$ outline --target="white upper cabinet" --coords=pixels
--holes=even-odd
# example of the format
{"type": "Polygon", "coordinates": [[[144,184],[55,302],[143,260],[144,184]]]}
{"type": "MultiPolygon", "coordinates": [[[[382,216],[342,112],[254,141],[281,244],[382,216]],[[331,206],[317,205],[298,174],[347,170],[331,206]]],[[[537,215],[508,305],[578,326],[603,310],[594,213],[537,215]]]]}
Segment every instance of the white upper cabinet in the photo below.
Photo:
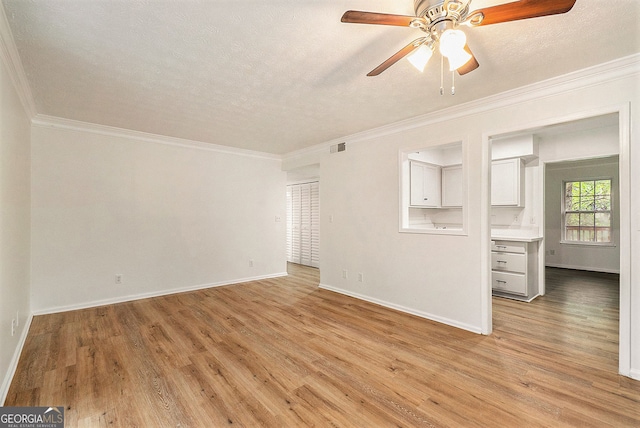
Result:
{"type": "Polygon", "coordinates": [[[522,207],[524,202],[524,170],[523,161],[518,157],[513,159],[498,160],[492,162],[491,187],[491,206],[505,206],[522,207]]]}
{"type": "Polygon", "coordinates": [[[467,174],[464,170],[465,149],[463,140],[420,148],[414,147],[399,152],[399,160],[400,194],[398,199],[400,207],[400,231],[411,233],[431,233],[441,235],[465,235],[468,212],[464,208],[468,193],[466,187],[467,174]]]}
{"type": "Polygon", "coordinates": [[[440,166],[418,161],[410,161],[410,205],[417,207],[431,207],[436,208],[441,206],[441,168],[440,166]]]}
{"type": "Polygon", "coordinates": [[[453,166],[442,167],[442,207],[462,207],[463,203],[463,176],[462,165],[453,165],[453,166]]]}

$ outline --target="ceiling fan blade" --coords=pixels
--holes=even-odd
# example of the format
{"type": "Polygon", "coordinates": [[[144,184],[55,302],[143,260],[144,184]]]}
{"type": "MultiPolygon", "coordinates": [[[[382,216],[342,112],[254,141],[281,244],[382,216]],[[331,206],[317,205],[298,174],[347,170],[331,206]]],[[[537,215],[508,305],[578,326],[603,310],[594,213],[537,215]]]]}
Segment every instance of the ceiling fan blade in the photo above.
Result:
{"type": "Polygon", "coordinates": [[[410,53],[414,50],[421,45],[425,38],[420,38],[413,41],[392,56],[377,67],[367,74],[367,76],[376,76],[380,74],[388,68],[410,53]]]}
{"type": "Polygon", "coordinates": [[[342,15],[341,22],[350,23],[372,24],[385,25],[405,26],[409,26],[413,20],[422,19],[415,16],[410,16],[389,14],[357,11],[349,10],[342,15]]]}
{"type": "Polygon", "coordinates": [[[469,53],[472,57],[470,60],[461,67],[458,68],[457,71],[459,75],[464,75],[478,68],[479,64],[472,52],[468,46],[469,45],[465,45],[464,50],[469,53]]]}
{"type": "Polygon", "coordinates": [[[569,11],[574,5],[577,0],[522,0],[515,2],[507,3],[474,11],[472,16],[480,12],[485,16],[479,25],[487,25],[518,20],[565,13],[569,11]]]}

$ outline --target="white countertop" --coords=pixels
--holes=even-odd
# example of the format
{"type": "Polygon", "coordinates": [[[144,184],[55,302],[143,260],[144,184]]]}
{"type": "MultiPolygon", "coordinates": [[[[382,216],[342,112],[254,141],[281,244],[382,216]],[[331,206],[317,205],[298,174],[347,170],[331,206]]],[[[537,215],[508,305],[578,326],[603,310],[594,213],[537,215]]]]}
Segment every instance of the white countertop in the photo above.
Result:
{"type": "Polygon", "coordinates": [[[540,241],[544,238],[543,237],[537,236],[505,236],[493,235],[493,233],[491,239],[494,240],[510,241],[527,242],[533,242],[540,241]]]}
{"type": "Polygon", "coordinates": [[[537,230],[527,229],[492,229],[491,234],[491,240],[504,240],[509,241],[528,242],[532,242],[539,241],[543,239],[539,234],[537,230]]]}

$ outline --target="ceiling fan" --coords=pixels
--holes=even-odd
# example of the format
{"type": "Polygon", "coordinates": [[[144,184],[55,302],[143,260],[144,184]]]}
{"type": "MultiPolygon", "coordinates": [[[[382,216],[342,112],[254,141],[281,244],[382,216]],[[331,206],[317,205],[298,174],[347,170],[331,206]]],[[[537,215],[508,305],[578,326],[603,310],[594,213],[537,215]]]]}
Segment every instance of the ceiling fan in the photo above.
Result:
{"type": "Polygon", "coordinates": [[[473,27],[569,12],[577,0],[521,0],[475,10],[470,10],[471,0],[414,0],[415,16],[398,15],[348,10],[343,14],[341,21],[347,23],[376,24],[381,25],[406,26],[422,30],[426,35],[414,40],[370,72],[366,76],[377,76],[405,56],[418,70],[422,71],[438,45],[441,55],[447,58],[450,71],[457,71],[461,76],[478,68],[479,64],[467,44],[465,33],[456,28],[461,25],[473,27]]]}

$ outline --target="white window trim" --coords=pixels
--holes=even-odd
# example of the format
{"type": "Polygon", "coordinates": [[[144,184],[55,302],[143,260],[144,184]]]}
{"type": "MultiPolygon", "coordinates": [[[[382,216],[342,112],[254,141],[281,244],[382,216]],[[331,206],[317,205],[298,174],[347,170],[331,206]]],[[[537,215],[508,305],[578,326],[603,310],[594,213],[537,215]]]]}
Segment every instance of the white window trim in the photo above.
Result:
{"type": "Polygon", "coordinates": [[[595,247],[616,247],[617,243],[615,242],[614,229],[613,223],[610,224],[611,233],[610,231],[611,241],[609,242],[578,241],[566,240],[566,226],[565,222],[566,216],[566,200],[565,195],[566,183],[571,182],[597,181],[602,180],[609,180],[611,183],[611,188],[610,199],[611,208],[609,211],[612,221],[615,217],[614,208],[614,203],[615,197],[613,185],[614,182],[613,177],[605,176],[606,177],[584,178],[567,180],[563,180],[561,196],[562,200],[561,205],[562,209],[561,216],[562,237],[560,241],[560,244],[595,247]]]}

